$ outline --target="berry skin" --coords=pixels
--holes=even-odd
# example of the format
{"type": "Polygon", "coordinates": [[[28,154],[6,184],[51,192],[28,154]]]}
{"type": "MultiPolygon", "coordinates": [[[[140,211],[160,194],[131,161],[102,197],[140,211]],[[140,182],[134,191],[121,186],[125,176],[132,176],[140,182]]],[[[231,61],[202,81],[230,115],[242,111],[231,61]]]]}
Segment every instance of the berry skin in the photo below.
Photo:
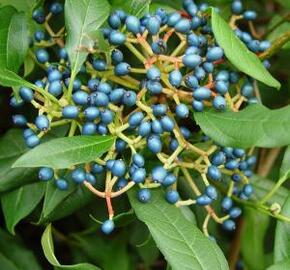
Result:
{"type": "Polygon", "coordinates": [[[120,45],[124,44],[126,40],[126,36],[122,33],[117,31],[111,31],[109,36],[109,40],[110,44],[115,45],[120,45]]]}
{"type": "Polygon", "coordinates": [[[167,111],[167,106],[164,104],[154,104],[156,105],[152,105],[152,108],[154,116],[158,117],[161,116],[165,115],[167,111]]]}
{"type": "Polygon", "coordinates": [[[175,25],[174,27],[177,32],[184,33],[188,33],[190,31],[191,25],[189,20],[187,19],[180,19],[175,25]]]}
{"type": "Polygon", "coordinates": [[[124,76],[129,74],[131,69],[131,67],[128,63],[122,62],[118,64],[115,67],[114,71],[115,75],[120,76],[124,76]]]}
{"type": "Polygon", "coordinates": [[[92,172],[95,174],[99,174],[103,172],[104,170],[103,166],[100,165],[96,163],[95,162],[92,166],[92,172]]]}
{"type": "Polygon", "coordinates": [[[100,113],[99,109],[95,107],[88,107],[84,110],[84,114],[87,121],[94,121],[98,116],[99,118],[100,113]]]}
{"type": "Polygon", "coordinates": [[[76,106],[72,105],[67,105],[67,106],[63,108],[62,113],[62,117],[66,119],[75,119],[77,118],[79,114],[79,110],[76,106]]]}
{"type": "Polygon", "coordinates": [[[147,22],[146,27],[148,31],[151,35],[155,35],[159,32],[160,28],[160,21],[158,17],[157,16],[153,16],[149,18],[147,22]]]}
{"type": "Polygon", "coordinates": [[[253,186],[250,184],[248,184],[244,186],[243,189],[243,193],[248,197],[250,197],[253,193],[253,186]]]}
{"type": "Polygon", "coordinates": [[[114,12],[109,16],[108,21],[108,22],[111,28],[116,29],[118,29],[121,25],[121,20],[117,13],[115,12],[114,12]]]}
{"type": "Polygon", "coordinates": [[[111,93],[112,89],[112,87],[109,83],[103,82],[104,83],[100,83],[97,88],[97,92],[98,91],[107,95],[111,93]]]}
{"type": "Polygon", "coordinates": [[[109,100],[108,96],[104,93],[100,92],[96,92],[90,95],[89,95],[88,99],[88,103],[93,106],[93,105],[99,107],[105,107],[109,104],[109,100]]]}
{"type": "Polygon", "coordinates": [[[74,93],[72,97],[74,102],[75,102],[76,105],[86,105],[88,102],[88,97],[89,97],[87,93],[85,91],[79,90],[74,93]]]}
{"type": "Polygon", "coordinates": [[[131,107],[135,105],[137,100],[137,96],[135,92],[131,91],[126,91],[124,95],[123,96],[123,104],[129,107],[131,107]]]}
{"type": "Polygon", "coordinates": [[[115,147],[117,152],[121,152],[125,150],[127,146],[127,143],[123,140],[119,138],[118,138],[115,143],[115,147]]]}
{"type": "Polygon", "coordinates": [[[57,15],[63,12],[63,5],[61,3],[55,2],[53,3],[52,3],[49,9],[49,10],[53,15],[57,15]]]}
{"type": "Polygon", "coordinates": [[[220,96],[216,96],[213,100],[213,107],[218,111],[224,111],[226,108],[226,101],[224,97],[220,96]]]}
{"type": "Polygon", "coordinates": [[[212,158],[211,161],[212,164],[216,166],[219,166],[225,163],[226,162],[226,158],[225,154],[221,151],[216,153],[215,153],[212,158]]]}
{"type": "Polygon", "coordinates": [[[174,122],[171,118],[167,116],[163,116],[160,121],[161,123],[161,125],[164,131],[171,132],[173,131],[175,123],[174,122]]]}
{"type": "Polygon", "coordinates": [[[223,229],[227,231],[234,231],[236,227],[235,223],[234,221],[229,219],[229,220],[224,221],[222,225],[223,229]]]}
{"type": "Polygon", "coordinates": [[[44,23],[45,19],[45,17],[43,9],[39,8],[39,9],[34,10],[32,16],[33,19],[39,24],[40,24],[44,23]]]}
{"type": "Polygon", "coordinates": [[[232,219],[236,219],[237,218],[241,215],[242,211],[240,208],[236,207],[232,208],[229,212],[229,214],[232,219]]]}
{"type": "Polygon", "coordinates": [[[257,14],[256,12],[251,10],[246,10],[248,11],[245,11],[243,15],[245,20],[251,21],[255,20],[257,18],[257,14]]]}
{"type": "Polygon", "coordinates": [[[23,100],[19,99],[21,100],[16,100],[15,96],[13,96],[10,100],[10,104],[9,102],[10,106],[12,106],[14,108],[19,108],[24,104],[23,100]]]}
{"type": "Polygon", "coordinates": [[[225,168],[229,170],[233,170],[237,169],[239,165],[238,161],[237,161],[233,159],[225,163],[225,168]]]}
{"type": "Polygon", "coordinates": [[[197,89],[193,92],[193,96],[196,100],[200,101],[208,99],[211,97],[211,92],[208,88],[204,87],[201,87],[197,89]]]}
{"type": "Polygon", "coordinates": [[[153,66],[149,69],[148,68],[146,75],[148,80],[153,81],[159,81],[161,76],[160,70],[157,67],[153,66]]]}
{"type": "Polygon", "coordinates": [[[178,104],[176,107],[175,112],[177,116],[178,117],[183,119],[188,117],[189,115],[189,110],[187,106],[186,105],[181,103],[182,104],[178,104]]]}
{"type": "Polygon", "coordinates": [[[21,87],[19,91],[19,94],[22,100],[27,102],[31,102],[33,100],[34,96],[33,91],[29,88],[25,87],[21,87]]]}
{"type": "Polygon", "coordinates": [[[133,173],[132,172],[131,177],[132,181],[134,181],[136,183],[143,183],[145,181],[146,175],[146,170],[143,168],[137,168],[139,169],[135,169],[133,173]]]}
{"type": "Polygon", "coordinates": [[[151,132],[151,126],[150,122],[145,121],[147,122],[142,122],[139,126],[138,131],[138,135],[143,136],[141,137],[145,137],[148,136],[151,132]]]}
{"type": "Polygon", "coordinates": [[[97,79],[90,79],[88,82],[88,88],[92,91],[97,91],[98,87],[100,83],[101,82],[97,79]]]}
{"type": "Polygon", "coordinates": [[[187,77],[186,75],[185,82],[186,86],[192,89],[195,89],[199,87],[199,83],[196,77],[192,75],[188,75],[187,77]]]}
{"type": "Polygon", "coordinates": [[[174,174],[170,173],[169,173],[162,182],[162,185],[166,187],[168,187],[175,183],[176,181],[176,176],[174,174]]]}
{"type": "Polygon", "coordinates": [[[13,124],[19,127],[22,127],[26,126],[27,122],[26,118],[22,115],[18,114],[17,115],[13,115],[12,120],[13,120],[13,124]]]}
{"type": "Polygon", "coordinates": [[[171,151],[175,151],[179,145],[178,141],[174,138],[172,138],[169,145],[171,151]]]}
{"type": "Polygon", "coordinates": [[[133,155],[133,163],[137,166],[141,168],[144,167],[145,163],[144,157],[141,155],[137,153],[133,155]]]}
{"type": "Polygon", "coordinates": [[[237,15],[241,14],[243,10],[243,6],[241,1],[239,0],[235,0],[232,2],[231,9],[233,14],[237,15]]]}
{"type": "Polygon", "coordinates": [[[165,54],[167,49],[167,45],[162,39],[158,39],[158,40],[152,43],[151,46],[152,51],[156,54],[165,54]]]}
{"type": "Polygon", "coordinates": [[[78,184],[83,183],[85,181],[86,175],[85,171],[81,168],[76,168],[78,169],[73,170],[71,176],[74,182],[78,184]]]}
{"type": "Polygon", "coordinates": [[[54,96],[56,96],[56,97],[61,95],[63,91],[63,87],[62,86],[61,81],[54,81],[50,83],[48,88],[48,92],[54,96]]]}
{"type": "Polygon", "coordinates": [[[82,128],[82,135],[92,135],[96,134],[97,128],[96,124],[91,122],[88,122],[84,124],[82,128]]]}
{"type": "Polygon", "coordinates": [[[94,59],[93,63],[92,64],[94,69],[98,71],[105,71],[107,69],[107,65],[105,61],[102,59],[94,59]]]}
{"type": "Polygon", "coordinates": [[[163,133],[164,131],[162,127],[161,122],[160,120],[156,119],[157,120],[153,120],[151,124],[151,128],[152,132],[159,135],[163,133]]]}
{"type": "Polygon", "coordinates": [[[242,87],[241,91],[242,95],[246,97],[247,98],[249,98],[253,96],[254,94],[254,88],[252,84],[250,83],[245,83],[242,87]]]}
{"type": "Polygon", "coordinates": [[[39,30],[35,31],[34,35],[34,39],[38,42],[40,42],[45,39],[45,33],[43,31],[39,30]]]}
{"type": "Polygon", "coordinates": [[[59,52],[58,53],[59,58],[65,60],[69,59],[68,58],[68,54],[66,49],[64,48],[60,48],[59,52]]]}
{"type": "Polygon", "coordinates": [[[117,104],[121,102],[125,92],[126,91],[122,88],[117,88],[113,90],[112,91],[109,95],[110,102],[113,102],[111,103],[117,104]]]}
{"type": "Polygon", "coordinates": [[[106,220],[101,226],[101,230],[104,234],[109,235],[114,230],[115,226],[114,222],[111,220],[106,220]]]}
{"type": "Polygon", "coordinates": [[[211,204],[212,200],[211,198],[206,195],[202,195],[200,196],[196,199],[196,203],[201,206],[205,206],[211,204]]]}
{"type": "Polygon", "coordinates": [[[165,195],[165,197],[168,203],[173,204],[175,204],[180,198],[178,192],[174,190],[169,190],[171,191],[167,191],[165,195]]]}
{"type": "Polygon", "coordinates": [[[176,12],[169,14],[168,17],[167,21],[167,25],[171,27],[174,27],[178,21],[182,18],[180,14],[176,12]]]}
{"type": "Polygon", "coordinates": [[[233,151],[234,156],[238,158],[241,158],[245,156],[245,154],[246,154],[244,149],[235,148],[233,151]]]}
{"type": "Polygon", "coordinates": [[[58,189],[63,191],[68,189],[68,182],[66,180],[62,179],[56,179],[55,183],[58,189]]]}
{"type": "Polygon", "coordinates": [[[206,58],[208,62],[213,62],[219,60],[223,57],[223,50],[219,47],[213,47],[209,49],[206,55],[206,58]]]}
{"type": "Polygon", "coordinates": [[[228,91],[229,86],[228,82],[220,80],[218,81],[216,81],[215,86],[215,88],[219,94],[223,95],[227,93],[228,91]]]}
{"type": "Polygon", "coordinates": [[[223,210],[227,211],[232,208],[233,202],[231,198],[229,197],[224,197],[222,200],[221,205],[223,209],[223,210]]]}
{"type": "Polygon", "coordinates": [[[160,82],[156,81],[150,81],[152,80],[148,81],[147,80],[146,86],[147,90],[152,94],[155,95],[156,93],[156,95],[161,93],[163,88],[160,82]]]}
{"type": "Polygon", "coordinates": [[[58,80],[61,80],[62,78],[62,73],[59,71],[55,69],[55,70],[50,71],[48,74],[48,81],[50,82],[58,80]]]}
{"type": "Polygon", "coordinates": [[[105,110],[101,110],[100,115],[101,120],[103,124],[107,125],[111,123],[113,121],[114,117],[114,115],[112,111],[108,109],[103,109],[105,110]]]}
{"type": "Polygon", "coordinates": [[[129,32],[131,32],[136,35],[136,34],[140,33],[140,22],[138,18],[134,16],[128,16],[125,21],[126,27],[129,32]]]}
{"type": "Polygon", "coordinates": [[[132,114],[131,114],[128,119],[128,122],[131,127],[137,127],[142,121],[144,117],[144,114],[141,112],[136,112],[132,114]]]}
{"type": "Polygon", "coordinates": [[[49,127],[50,126],[50,122],[47,117],[48,116],[43,115],[39,115],[39,117],[38,115],[35,121],[35,124],[38,129],[42,131],[46,131],[49,127]]]}
{"type": "Polygon", "coordinates": [[[47,167],[43,167],[39,170],[38,174],[38,178],[42,181],[48,181],[52,179],[54,175],[54,173],[53,169],[47,167]]]}
{"type": "Polygon", "coordinates": [[[28,128],[24,130],[23,133],[23,138],[25,139],[32,135],[35,135],[34,131],[32,129],[28,128]]]}
{"type": "Polygon", "coordinates": [[[192,105],[193,109],[198,112],[202,112],[204,109],[204,105],[202,101],[193,100],[192,105]]]}
{"type": "Polygon", "coordinates": [[[152,179],[155,182],[162,183],[168,174],[167,170],[165,169],[161,166],[158,166],[153,168],[151,173],[152,179]]]}
{"type": "Polygon", "coordinates": [[[215,166],[211,165],[213,166],[209,166],[208,169],[207,174],[209,178],[215,181],[220,181],[222,177],[220,170],[215,166]]]}
{"type": "Polygon", "coordinates": [[[145,188],[144,189],[140,189],[138,192],[137,197],[140,202],[144,203],[148,203],[150,201],[151,197],[151,193],[149,189],[145,188]]]}
{"type": "Polygon", "coordinates": [[[113,165],[112,169],[111,170],[113,175],[118,177],[122,177],[125,173],[126,172],[126,168],[125,163],[121,160],[116,160],[113,165]]]}
{"type": "Polygon", "coordinates": [[[217,194],[216,188],[213,186],[210,185],[206,187],[205,193],[210,199],[215,200],[216,200],[218,195],[217,194]]]}
{"type": "Polygon", "coordinates": [[[30,148],[33,148],[39,144],[40,142],[39,138],[35,135],[30,135],[32,136],[27,137],[25,141],[26,145],[30,148]]]}
{"type": "Polygon", "coordinates": [[[202,61],[200,56],[195,54],[187,54],[182,58],[182,62],[186,67],[193,68],[197,67],[201,62],[202,61]]]}
{"type": "Polygon", "coordinates": [[[118,180],[116,184],[117,190],[120,190],[125,187],[128,183],[128,182],[125,178],[122,178],[118,179],[118,180]]]}
{"type": "Polygon", "coordinates": [[[38,49],[35,54],[36,54],[36,57],[38,62],[43,64],[49,61],[49,55],[47,51],[43,49],[38,49]]]}
{"type": "Polygon", "coordinates": [[[214,69],[214,67],[213,63],[207,62],[206,61],[203,65],[203,69],[208,73],[213,73],[214,69]]]}
{"type": "Polygon", "coordinates": [[[179,87],[181,85],[182,79],[182,75],[180,71],[179,70],[175,70],[169,73],[169,78],[168,78],[171,85],[175,87],[179,87]]]}
{"type": "Polygon", "coordinates": [[[113,63],[116,64],[123,62],[124,57],[122,52],[120,50],[116,49],[114,49],[111,54],[111,58],[113,63]]]}
{"type": "Polygon", "coordinates": [[[95,185],[96,183],[96,178],[93,174],[89,173],[86,173],[85,176],[85,180],[89,182],[90,184],[95,185]]]}

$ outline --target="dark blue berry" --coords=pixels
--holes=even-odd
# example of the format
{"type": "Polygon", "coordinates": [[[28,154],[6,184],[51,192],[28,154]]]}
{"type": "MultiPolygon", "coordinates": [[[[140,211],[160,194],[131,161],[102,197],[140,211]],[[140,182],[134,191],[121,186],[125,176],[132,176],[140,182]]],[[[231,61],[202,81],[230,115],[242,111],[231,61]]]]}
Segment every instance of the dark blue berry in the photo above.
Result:
{"type": "Polygon", "coordinates": [[[215,166],[211,165],[213,166],[209,166],[208,169],[207,174],[209,178],[215,181],[220,181],[222,177],[220,170],[215,166]]]}
{"type": "Polygon", "coordinates": [[[212,200],[209,196],[205,195],[203,195],[199,196],[196,200],[196,202],[198,205],[205,206],[211,204],[212,200]]]}
{"type": "Polygon", "coordinates": [[[62,113],[63,118],[68,119],[73,119],[77,118],[79,114],[79,110],[76,106],[72,105],[67,105],[67,106],[63,108],[62,113]]]}
{"type": "Polygon", "coordinates": [[[87,107],[84,111],[84,115],[87,121],[94,121],[100,114],[100,112],[98,108],[94,107],[87,107]]]}
{"type": "Polygon", "coordinates": [[[165,195],[165,197],[168,203],[169,202],[171,204],[175,204],[180,198],[178,192],[174,190],[169,190],[171,191],[167,191],[165,195]]]}
{"type": "Polygon", "coordinates": [[[239,217],[241,215],[242,211],[240,208],[236,207],[235,207],[231,209],[230,210],[229,212],[230,218],[235,219],[239,217]]]}
{"type": "Polygon", "coordinates": [[[53,15],[57,15],[63,12],[63,6],[62,4],[58,2],[55,2],[51,4],[49,10],[53,15]]]}
{"type": "Polygon", "coordinates": [[[143,203],[146,203],[150,201],[151,197],[151,193],[149,189],[145,188],[144,189],[140,189],[138,192],[138,200],[143,203]]]}
{"type": "Polygon", "coordinates": [[[19,127],[23,127],[26,126],[27,122],[26,118],[25,117],[25,116],[18,114],[17,115],[13,115],[12,120],[13,120],[13,124],[19,127]]]}
{"type": "Polygon", "coordinates": [[[178,70],[173,70],[173,71],[169,73],[169,78],[168,78],[171,85],[175,87],[179,87],[181,85],[182,81],[182,75],[180,71],[178,70]]]}
{"type": "Polygon", "coordinates": [[[54,175],[54,172],[52,168],[47,167],[44,167],[40,168],[40,169],[38,173],[38,178],[42,181],[48,181],[52,179],[54,175]]]}
{"type": "Polygon", "coordinates": [[[56,178],[55,183],[58,189],[63,191],[68,189],[68,182],[64,179],[63,179],[59,178],[61,179],[57,179],[56,178]]]}
{"type": "Polygon", "coordinates": [[[110,44],[115,45],[120,45],[124,44],[126,40],[126,36],[122,33],[117,31],[111,31],[109,35],[109,40],[110,44]]]}
{"type": "Polygon", "coordinates": [[[43,64],[49,61],[49,55],[47,51],[43,49],[39,49],[35,52],[36,56],[38,62],[43,64]]]}
{"type": "Polygon", "coordinates": [[[144,167],[145,163],[144,157],[140,154],[137,153],[133,155],[133,163],[139,167],[142,168],[140,167],[144,167]]]}
{"type": "Polygon", "coordinates": [[[44,12],[42,8],[37,8],[39,9],[34,10],[32,16],[32,17],[37,23],[41,24],[45,22],[45,16],[44,12]]]}
{"type": "Polygon", "coordinates": [[[96,124],[91,122],[88,122],[84,123],[84,124],[82,128],[82,134],[85,135],[92,135],[96,134],[97,128],[96,124]]]}
{"type": "Polygon", "coordinates": [[[121,25],[121,20],[117,13],[115,12],[111,14],[108,19],[108,22],[111,28],[116,29],[118,29],[121,25]]]}
{"type": "Polygon", "coordinates": [[[158,166],[153,168],[151,173],[152,179],[155,182],[161,183],[163,182],[165,178],[168,174],[167,170],[165,169],[161,166],[158,166]]]}
{"type": "Polygon", "coordinates": [[[131,69],[131,67],[128,63],[122,62],[118,64],[115,67],[114,71],[115,75],[120,76],[124,76],[129,74],[131,69]]]}
{"type": "Polygon", "coordinates": [[[94,69],[98,71],[105,71],[107,69],[107,65],[105,61],[102,59],[94,59],[92,64],[94,69]]]}
{"type": "Polygon", "coordinates": [[[146,27],[148,31],[151,35],[155,35],[159,32],[161,23],[159,18],[157,16],[153,16],[149,18],[147,22],[146,27]]]}
{"type": "Polygon", "coordinates": [[[126,91],[123,97],[123,101],[124,105],[127,105],[125,106],[131,107],[136,104],[137,98],[137,96],[135,92],[131,91],[126,91]]]}
{"type": "Polygon", "coordinates": [[[177,32],[184,33],[188,33],[190,31],[191,25],[190,21],[187,19],[183,19],[183,18],[181,19],[176,23],[174,27],[177,32]]]}
{"type": "Polygon", "coordinates": [[[171,132],[173,131],[175,124],[173,120],[168,116],[163,116],[160,121],[161,123],[162,128],[164,131],[171,132]]]}

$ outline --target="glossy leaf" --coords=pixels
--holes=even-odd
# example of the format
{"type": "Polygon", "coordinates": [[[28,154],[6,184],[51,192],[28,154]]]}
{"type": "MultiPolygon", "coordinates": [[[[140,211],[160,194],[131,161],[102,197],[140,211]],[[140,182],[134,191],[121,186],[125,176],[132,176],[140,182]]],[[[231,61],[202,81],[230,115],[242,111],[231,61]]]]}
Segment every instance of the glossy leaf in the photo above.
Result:
{"type": "Polygon", "coordinates": [[[239,70],[265,84],[279,89],[281,86],[279,82],[275,79],[272,76],[263,65],[257,56],[253,53],[248,50],[245,44],[242,43],[236,36],[230,27],[220,15],[212,8],[211,17],[212,29],[217,42],[221,48],[223,48],[226,58],[239,70]]]}
{"type": "Polygon", "coordinates": [[[28,269],[39,270],[43,269],[39,264],[32,251],[27,248],[18,237],[10,235],[0,228],[0,239],[1,237],[0,246],[0,261],[1,269],[6,270],[26,270],[28,269]]]}
{"type": "Polygon", "coordinates": [[[42,248],[45,256],[51,265],[55,266],[56,269],[62,269],[81,270],[99,270],[101,269],[93,265],[87,263],[83,263],[74,265],[61,265],[58,261],[54,253],[54,248],[51,229],[51,224],[49,224],[46,228],[42,236],[41,241],[42,248]]]}
{"type": "Polygon", "coordinates": [[[104,153],[109,150],[113,143],[115,137],[107,136],[75,136],[71,137],[58,138],[45,143],[41,144],[28,152],[18,159],[12,167],[38,167],[45,166],[57,169],[68,168],[74,165],[89,162],[94,160],[99,157],[104,153]]]}
{"type": "Polygon", "coordinates": [[[261,147],[277,147],[290,144],[290,105],[280,109],[271,110],[261,105],[252,105],[239,112],[231,112],[231,111],[220,113],[214,111],[196,112],[194,115],[196,121],[205,134],[218,143],[224,146],[247,148],[254,146],[261,147]]]}
{"type": "Polygon", "coordinates": [[[249,208],[245,208],[245,216],[244,220],[245,224],[244,224],[242,233],[241,238],[241,252],[245,263],[250,269],[255,270],[264,270],[266,266],[266,260],[264,248],[264,240],[270,220],[269,216],[262,213],[260,213],[255,210],[249,208]]]}
{"type": "Polygon", "coordinates": [[[21,130],[12,129],[6,133],[0,140],[0,192],[3,192],[19,186],[36,181],[37,174],[35,169],[27,168],[11,168],[14,162],[23,154],[27,151],[23,138],[21,130]]]}
{"type": "Polygon", "coordinates": [[[8,31],[6,44],[7,48],[6,53],[6,65],[7,69],[17,72],[20,67],[24,61],[29,45],[29,32],[26,18],[25,14],[22,12],[14,14],[11,20],[8,31]]]}
{"type": "Polygon", "coordinates": [[[267,268],[266,270],[286,270],[290,269],[290,260],[284,260],[286,261],[282,261],[267,268]]]}
{"type": "Polygon", "coordinates": [[[44,183],[38,182],[37,183],[26,185],[24,185],[17,189],[8,193],[4,194],[1,198],[2,208],[4,215],[7,228],[9,232],[13,234],[15,233],[14,229],[18,222],[30,214],[32,210],[36,207],[42,198],[44,194],[44,183]]]}
{"type": "Polygon", "coordinates": [[[147,225],[158,247],[174,270],[182,269],[203,270],[212,269],[219,270],[224,270],[229,269],[225,258],[218,246],[203,235],[201,231],[191,222],[185,218],[178,208],[165,202],[163,191],[153,191],[151,202],[145,205],[139,202],[136,197],[136,190],[131,190],[129,193],[130,202],[136,213],[137,217],[147,225]]]}
{"type": "Polygon", "coordinates": [[[94,44],[94,41],[90,35],[94,34],[104,22],[109,15],[110,7],[107,0],[66,0],[65,3],[65,22],[67,29],[67,35],[66,46],[71,63],[72,74],[77,74],[85,60],[88,54],[86,48],[92,48],[94,44]]]}
{"type": "MultiPolygon", "coordinates": [[[[286,259],[290,260],[290,224],[286,222],[277,221],[277,224],[275,234],[274,255],[274,260],[275,262],[279,262],[286,259]]],[[[289,217],[290,215],[290,195],[287,200],[285,202],[282,208],[281,214],[282,214],[289,217]]]]}

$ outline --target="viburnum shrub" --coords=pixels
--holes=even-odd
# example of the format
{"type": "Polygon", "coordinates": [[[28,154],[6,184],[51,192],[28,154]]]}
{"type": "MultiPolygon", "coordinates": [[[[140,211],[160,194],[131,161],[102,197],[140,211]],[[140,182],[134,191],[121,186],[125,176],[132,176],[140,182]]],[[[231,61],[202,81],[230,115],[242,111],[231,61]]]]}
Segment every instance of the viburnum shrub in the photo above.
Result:
{"type": "MultiPolygon", "coordinates": [[[[289,14],[273,1],[212,1],[208,4],[191,0],[164,1],[136,0],[125,1],[108,0],[67,0],[63,2],[37,1],[27,4],[20,2],[3,4],[0,9],[1,21],[0,85],[14,89],[9,102],[14,128],[7,132],[0,141],[2,171],[0,179],[1,203],[8,232],[15,233],[15,227],[23,218],[33,224],[22,223],[19,232],[29,244],[38,236],[39,225],[47,225],[40,242],[47,260],[57,269],[195,269],[278,269],[290,269],[289,253],[290,201],[287,187],[281,187],[288,178],[290,152],[287,148],[283,157],[282,147],[290,144],[290,107],[271,110],[261,105],[264,100],[272,107],[287,105],[287,93],[282,92],[282,100],[274,102],[276,93],[267,98],[268,87],[280,89],[281,85],[269,72],[272,64],[283,62],[274,54],[289,48],[289,14]],[[61,265],[54,254],[52,235],[58,240],[57,253],[66,264],[61,265]],[[274,246],[272,237],[266,237],[269,230],[273,236],[274,223],[269,221],[269,215],[277,220],[274,246]],[[269,18],[272,9],[281,12],[282,17],[269,18]],[[263,178],[270,173],[277,183],[263,178]],[[251,9],[255,5],[261,14],[260,22],[257,12],[251,9]]],[[[4,270],[17,269],[49,269],[45,262],[18,258],[16,254],[6,254],[6,250],[0,246],[4,270]],[[18,267],[11,266],[5,260],[9,260],[18,267]]],[[[24,247],[2,231],[3,237],[22,253],[24,247]]],[[[279,69],[289,70],[281,64],[279,69]]]]}

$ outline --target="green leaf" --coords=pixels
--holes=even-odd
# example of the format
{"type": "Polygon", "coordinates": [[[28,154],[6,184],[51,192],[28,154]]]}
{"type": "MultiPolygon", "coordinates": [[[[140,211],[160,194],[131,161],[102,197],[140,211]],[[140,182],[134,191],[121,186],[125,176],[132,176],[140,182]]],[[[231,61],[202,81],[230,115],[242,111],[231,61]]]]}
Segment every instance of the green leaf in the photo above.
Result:
{"type": "Polygon", "coordinates": [[[241,111],[237,112],[229,112],[218,113],[212,110],[203,112],[198,112],[194,113],[194,117],[197,123],[204,132],[205,134],[218,143],[224,146],[247,148],[255,146],[260,147],[278,147],[290,144],[290,117],[289,119],[290,111],[290,105],[280,109],[271,110],[261,105],[252,105],[241,111]]]}
{"type": "Polygon", "coordinates": [[[4,214],[7,230],[13,234],[15,234],[14,228],[18,223],[21,220],[31,213],[34,208],[38,205],[44,194],[44,183],[39,182],[34,184],[24,185],[17,189],[13,191],[3,195],[1,198],[2,208],[4,214]]]}
{"type": "Polygon", "coordinates": [[[28,152],[21,157],[14,163],[13,167],[40,167],[45,166],[53,168],[58,169],[68,168],[74,165],[89,162],[94,160],[110,149],[114,141],[114,137],[108,136],[75,136],[71,137],[58,138],[45,143],[41,144],[28,152]]]}
{"type": "Polygon", "coordinates": [[[191,222],[186,219],[178,208],[169,204],[165,201],[163,192],[159,190],[152,191],[152,199],[150,203],[145,205],[139,202],[136,197],[136,191],[135,189],[128,192],[130,201],[131,204],[136,213],[137,217],[147,225],[158,247],[174,270],[184,269],[201,270],[208,270],[212,269],[219,270],[224,270],[229,269],[227,262],[218,246],[203,235],[201,231],[191,222]]]}
{"type": "Polygon", "coordinates": [[[288,0],[275,0],[278,2],[283,6],[286,8],[290,8],[290,1],[288,0]]]}
{"type": "Polygon", "coordinates": [[[24,11],[26,12],[31,9],[36,1],[34,0],[1,0],[0,6],[4,6],[9,5],[14,7],[19,11],[24,11]]]}
{"type": "Polygon", "coordinates": [[[81,187],[72,183],[70,183],[68,190],[64,191],[57,189],[54,182],[50,180],[46,186],[45,197],[42,211],[40,221],[39,219],[38,224],[41,224],[45,223],[62,218],[71,214],[75,211],[81,208],[91,201],[95,198],[92,193],[88,191],[85,187],[81,187]]]}
{"type": "Polygon", "coordinates": [[[290,146],[288,146],[285,151],[282,163],[280,169],[280,178],[285,176],[288,175],[289,175],[290,171],[290,146]]]}
{"type": "Polygon", "coordinates": [[[242,233],[241,238],[241,251],[243,259],[248,268],[252,270],[264,270],[266,266],[266,258],[264,248],[264,240],[270,220],[269,216],[258,212],[255,210],[249,208],[245,208],[245,215],[244,222],[245,222],[242,233]]]}
{"type": "Polygon", "coordinates": [[[11,168],[13,164],[22,154],[26,152],[27,149],[24,142],[21,130],[11,129],[0,139],[0,192],[3,192],[31,182],[35,181],[37,177],[36,169],[26,168],[11,168]]]}
{"type": "Polygon", "coordinates": [[[45,256],[49,263],[56,267],[54,268],[57,269],[62,269],[81,270],[99,270],[101,269],[93,265],[86,263],[79,264],[73,265],[61,265],[54,254],[54,248],[51,229],[51,224],[49,224],[46,228],[42,236],[41,241],[42,248],[45,256]]]}
{"type": "Polygon", "coordinates": [[[239,70],[265,84],[279,89],[281,86],[279,82],[271,76],[271,75],[263,65],[259,59],[254,53],[250,52],[247,48],[236,36],[230,27],[220,15],[212,8],[211,17],[212,29],[217,42],[221,48],[223,48],[225,55],[230,62],[239,70]]]}
{"type": "Polygon", "coordinates": [[[149,12],[149,8],[151,1],[152,0],[132,0],[130,4],[130,11],[129,13],[136,16],[140,18],[144,15],[149,12]]]}
{"type": "Polygon", "coordinates": [[[108,16],[110,11],[110,7],[107,0],[66,0],[65,3],[65,23],[67,30],[67,35],[66,46],[70,60],[71,64],[71,69],[73,74],[77,74],[87,57],[88,53],[84,48],[92,48],[94,44],[94,40],[90,36],[95,33],[104,22],[108,16]]]}
{"type": "Polygon", "coordinates": [[[7,36],[6,49],[7,47],[6,54],[6,65],[7,69],[17,72],[20,67],[24,61],[29,45],[29,34],[27,22],[24,12],[14,14],[11,20],[8,31],[7,36]]]}
{"type": "Polygon", "coordinates": [[[0,229],[0,239],[1,237],[0,246],[0,261],[1,269],[6,270],[29,270],[27,269],[39,270],[43,269],[39,264],[32,251],[31,251],[24,246],[21,240],[17,237],[13,237],[4,231],[5,230],[0,229]]]}
{"type": "Polygon", "coordinates": [[[289,270],[290,268],[290,260],[284,260],[286,261],[282,261],[267,268],[266,270],[289,270]]]}
{"type": "MultiPolygon", "coordinates": [[[[277,224],[275,234],[274,255],[274,262],[279,262],[286,259],[290,260],[290,224],[286,222],[277,221],[277,224]]],[[[282,208],[281,214],[282,214],[289,217],[290,215],[290,195],[285,202],[282,208]]]]}
{"type": "MultiPolygon", "coordinates": [[[[253,185],[254,189],[255,200],[259,201],[261,199],[267,194],[271,191],[276,183],[272,181],[262,177],[258,175],[254,175],[251,179],[251,184],[253,185]]],[[[280,187],[275,193],[268,201],[268,203],[272,204],[273,203],[278,203],[281,205],[283,205],[289,195],[290,195],[288,190],[284,187],[280,187]]]]}
{"type": "Polygon", "coordinates": [[[28,76],[34,69],[35,65],[35,62],[32,56],[28,54],[25,59],[24,62],[24,77],[28,76]]]}

